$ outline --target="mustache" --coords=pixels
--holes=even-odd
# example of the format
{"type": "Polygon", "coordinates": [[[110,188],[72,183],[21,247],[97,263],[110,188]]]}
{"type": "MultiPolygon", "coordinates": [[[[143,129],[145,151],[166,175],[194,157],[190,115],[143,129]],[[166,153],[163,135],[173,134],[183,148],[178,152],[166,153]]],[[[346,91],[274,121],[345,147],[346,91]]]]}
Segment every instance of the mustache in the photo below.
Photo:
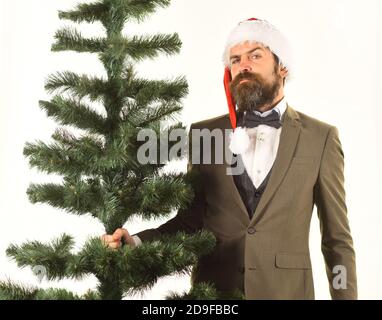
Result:
{"type": "Polygon", "coordinates": [[[233,87],[235,87],[243,80],[247,80],[255,82],[261,82],[260,76],[254,73],[246,72],[243,73],[241,73],[236,76],[231,83],[232,88],[233,87]]]}

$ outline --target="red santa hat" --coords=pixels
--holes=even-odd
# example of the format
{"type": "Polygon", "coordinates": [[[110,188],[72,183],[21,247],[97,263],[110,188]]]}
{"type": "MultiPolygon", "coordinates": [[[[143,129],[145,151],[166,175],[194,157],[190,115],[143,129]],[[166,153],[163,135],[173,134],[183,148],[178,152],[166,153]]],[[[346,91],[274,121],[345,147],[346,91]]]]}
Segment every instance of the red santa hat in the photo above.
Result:
{"type": "Polygon", "coordinates": [[[224,66],[225,64],[224,81],[224,86],[228,105],[230,121],[233,129],[235,129],[237,125],[236,112],[236,104],[231,94],[229,86],[231,80],[230,63],[229,59],[230,55],[230,49],[236,45],[248,41],[255,41],[260,43],[269,48],[279,59],[281,64],[288,69],[288,78],[290,78],[292,67],[292,57],[290,45],[286,37],[278,30],[275,27],[265,20],[261,20],[256,18],[251,18],[241,22],[231,31],[227,40],[223,56],[224,66]]]}

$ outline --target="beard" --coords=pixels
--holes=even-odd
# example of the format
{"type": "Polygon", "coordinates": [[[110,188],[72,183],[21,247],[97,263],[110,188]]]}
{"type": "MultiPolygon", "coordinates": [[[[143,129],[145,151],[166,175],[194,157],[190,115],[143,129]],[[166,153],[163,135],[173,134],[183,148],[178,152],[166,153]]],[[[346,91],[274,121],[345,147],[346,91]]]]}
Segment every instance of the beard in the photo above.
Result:
{"type": "Polygon", "coordinates": [[[280,88],[281,87],[282,77],[274,72],[274,77],[270,83],[266,81],[263,77],[257,74],[249,72],[244,72],[237,75],[230,85],[230,89],[233,97],[237,105],[239,112],[259,110],[263,106],[267,104],[272,104],[277,95],[280,88]],[[239,84],[243,79],[250,80],[239,84]]]}

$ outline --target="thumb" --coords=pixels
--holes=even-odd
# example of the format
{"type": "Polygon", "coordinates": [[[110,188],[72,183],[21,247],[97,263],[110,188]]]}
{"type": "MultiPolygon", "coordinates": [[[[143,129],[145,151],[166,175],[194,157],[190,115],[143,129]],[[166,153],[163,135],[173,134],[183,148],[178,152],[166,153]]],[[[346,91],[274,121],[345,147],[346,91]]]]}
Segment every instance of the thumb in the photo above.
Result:
{"type": "Polygon", "coordinates": [[[129,234],[126,229],[119,228],[114,232],[113,237],[113,239],[116,241],[120,241],[123,237],[126,241],[127,239],[129,235],[129,234]]]}

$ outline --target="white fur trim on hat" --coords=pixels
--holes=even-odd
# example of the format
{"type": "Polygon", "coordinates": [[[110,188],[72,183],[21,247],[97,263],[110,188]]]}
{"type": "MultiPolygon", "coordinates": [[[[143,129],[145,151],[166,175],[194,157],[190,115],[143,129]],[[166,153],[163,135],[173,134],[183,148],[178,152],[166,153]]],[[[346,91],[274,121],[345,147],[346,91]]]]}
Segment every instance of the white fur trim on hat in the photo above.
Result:
{"type": "Polygon", "coordinates": [[[288,78],[290,78],[290,74],[293,73],[293,60],[290,43],[286,37],[270,23],[265,20],[250,20],[239,23],[239,25],[232,30],[227,40],[223,56],[224,66],[230,68],[230,62],[229,60],[231,47],[247,41],[255,41],[260,43],[269,48],[273,53],[277,55],[281,62],[288,70],[288,78]]]}

